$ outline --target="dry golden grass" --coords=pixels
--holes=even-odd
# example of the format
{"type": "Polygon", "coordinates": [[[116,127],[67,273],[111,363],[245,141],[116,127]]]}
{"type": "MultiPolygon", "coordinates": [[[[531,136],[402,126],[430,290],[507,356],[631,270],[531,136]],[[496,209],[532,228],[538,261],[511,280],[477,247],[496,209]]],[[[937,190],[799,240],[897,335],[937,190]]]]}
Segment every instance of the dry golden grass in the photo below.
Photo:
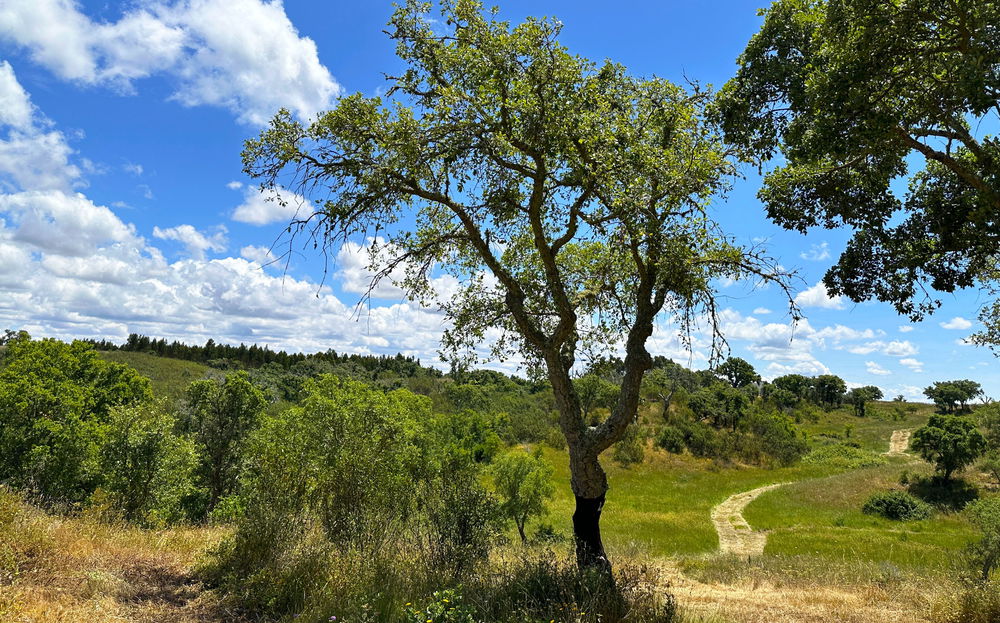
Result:
{"type": "Polygon", "coordinates": [[[48,515],[29,506],[7,491],[0,489],[0,621],[7,623],[82,623],[127,622],[201,623],[242,620],[234,613],[225,611],[191,576],[190,570],[200,554],[220,539],[223,533],[219,528],[177,528],[159,531],[151,531],[103,522],[94,517],[60,518],[48,515]]]}
{"type": "Polygon", "coordinates": [[[789,583],[781,579],[772,582],[767,573],[742,573],[728,581],[700,581],[682,572],[674,563],[666,562],[664,576],[668,590],[674,595],[690,621],[741,623],[915,623],[928,622],[933,603],[941,597],[929,594],[926,581],[899,581],[888,583],[835,583],[801,580],[789,583]]]}

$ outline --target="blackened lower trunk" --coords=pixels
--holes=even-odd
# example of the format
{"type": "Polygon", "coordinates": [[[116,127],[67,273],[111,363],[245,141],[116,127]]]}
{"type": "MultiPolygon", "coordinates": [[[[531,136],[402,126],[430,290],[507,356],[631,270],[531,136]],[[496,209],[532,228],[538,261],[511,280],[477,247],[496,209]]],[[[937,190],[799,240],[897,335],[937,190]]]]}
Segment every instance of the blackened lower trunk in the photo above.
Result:
{"type": "Polygon", "coordinates": [[[573,516],[574,535],[578,567],[589,568],[596,567],[603,568],[610,572],[610,564],[606,556],[600,532],[600,519],[605,500],[605,494],[595,498],[587,498],[576,496],[576,509],[573,516]]]}

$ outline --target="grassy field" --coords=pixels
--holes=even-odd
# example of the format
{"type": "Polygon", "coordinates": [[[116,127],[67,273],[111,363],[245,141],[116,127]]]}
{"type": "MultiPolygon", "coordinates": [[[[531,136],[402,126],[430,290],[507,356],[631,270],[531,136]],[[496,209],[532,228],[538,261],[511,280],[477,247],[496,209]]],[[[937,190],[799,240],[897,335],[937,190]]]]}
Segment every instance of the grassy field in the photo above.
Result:
{"type": "Polygon", "coordinates": [[[208,377],[213,372],[212,368],[199,363],[157,356],[144,353],[123,351],[99,351],[100,356],[107,360],[129,365],[151,380],[153,392],[159,398],[164,398],[172,403],[183,396],[188,385],[193,381],[208,377]]]}
{"type": "Polygon", "coordinates": [[[206,549],[216,543],[224,533],[224,529],[208,527],[179,527],[167,530],[153,531],[101,521],[99,517],[86,515],[74,518],[55,517],[36,509],[0,485],[0,621],[7,623],[95,623],[127,621],[157,623],[238,622],[244,620],[219,605],[210,593],[205,592],[192,575],[191,568],[206,549]]]}

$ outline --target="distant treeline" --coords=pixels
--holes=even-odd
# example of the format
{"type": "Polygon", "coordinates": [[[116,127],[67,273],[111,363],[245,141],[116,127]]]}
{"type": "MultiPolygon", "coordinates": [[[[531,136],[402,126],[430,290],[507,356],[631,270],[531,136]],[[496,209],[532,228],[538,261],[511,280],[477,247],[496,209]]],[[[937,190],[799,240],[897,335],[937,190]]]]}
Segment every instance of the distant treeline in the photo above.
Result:
{"type": "Polygon", "coordinates": [[[238,346],[217,343],[211,338],[202,346],[186,344],[175,340],[171,342],[133,333],[120,345],[107,340],[84,340],[94,345],[97,350],[139,352],[171,358],[198,362],[222,368],[257,368],[270,364],[276,364],[287,369],[299,363],[309,361],[321,361],[333,364],[350,364],[369,371],[392,371],[402,377],[441,375],[440,371],[422,366],[420,360],[400,354],[386,355],[339,354],[333,350],[309,354],[270,350],[266,345],[262,347],[255,344],[248,346],[242,343],[238,346]]]}

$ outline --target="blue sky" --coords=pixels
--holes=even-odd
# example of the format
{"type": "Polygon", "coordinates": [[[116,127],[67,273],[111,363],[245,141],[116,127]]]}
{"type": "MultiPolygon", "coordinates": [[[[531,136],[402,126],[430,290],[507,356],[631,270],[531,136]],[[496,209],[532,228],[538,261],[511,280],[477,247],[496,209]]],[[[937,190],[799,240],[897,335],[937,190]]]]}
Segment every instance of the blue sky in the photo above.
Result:
{"type": "MultiPolygon", "coordinates": [[[[310,250],[295,254],[288,270],[261,266],[291,213],[261,199],[240,168],[242,140],[254,136],[277,108],[285,105],[303,118],[330,107],[344,93],[378,94],[388,85],[382,74],[399,70],[393,44],[382,31],[392,9],[390,2],[207,0],[105,2],[58,0],[5,0],[0,11],[0,326],[26,329],[36,336],[124,338],[131,332],[187,341],[255,342],[289,350],[405,353],[435,362],[439,335],[447,323],[439,312],[410,303],[388,285],[363,311],[355,307],[368,276],[363,256],[343,248],[323,283],[323,261],[310,250]]],[[[765,240],[772,254],[801,274],[799,301],[807,318],[793,328],[775,290],[748,293],[740,284],[724,286],[724,329],[734,354],[747,358],[768,378],[790,372],[839,374],[852,384],[872,384],[914,398],[933,380],[975,378],[995,397],[1000,397],[1000,377],[993,354],[961,342],[976,326],[977,309],[988,300],[975,291],[946,296],[938,314],[913,326],[885,304],[831,300],[817,283],[844,246],[849,232],[817,230],[806,236],[784,231],[767,221],[755,196],[760,180],[752,174],[714,207],[717,220],[742,243],[765,240]]],[[[755,11],[763,2],[698,3],[666,1],[628,3],[610,11],[606,2],[534,0],[504,2],[502,15],[516,22],[530,14],[556,16],[566,25],[561,40],[571,51],[597,60],[611,58],[638,74],[721,85],[735,71],[735,59],[761,22],[755,11]]],[[[696,334],[692,353],[683,348],[666,319],[650,342],[650,351],[703,368],[707,336],[696,334]]]]}

